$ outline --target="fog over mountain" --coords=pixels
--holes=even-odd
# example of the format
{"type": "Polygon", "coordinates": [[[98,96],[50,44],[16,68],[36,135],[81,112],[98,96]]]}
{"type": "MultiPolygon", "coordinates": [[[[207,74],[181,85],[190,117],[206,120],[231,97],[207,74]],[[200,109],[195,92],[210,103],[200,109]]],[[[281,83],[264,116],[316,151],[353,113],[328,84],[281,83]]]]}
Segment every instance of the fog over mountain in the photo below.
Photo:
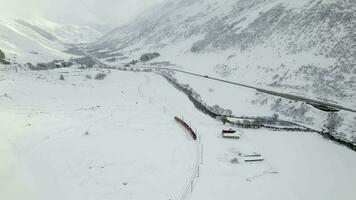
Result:
{"type": "Polygon", "coordinates": [[[12,14],[20,17],[25,17],[34,15],[41,16],[59,23],[68,24],[85,25],[89,25],[102,31],[107,31],[110,29],[128,22],[137,16],[141,12],[163,0],[59,0],[4,0],[0,0],[0,13],[12,14]]]}

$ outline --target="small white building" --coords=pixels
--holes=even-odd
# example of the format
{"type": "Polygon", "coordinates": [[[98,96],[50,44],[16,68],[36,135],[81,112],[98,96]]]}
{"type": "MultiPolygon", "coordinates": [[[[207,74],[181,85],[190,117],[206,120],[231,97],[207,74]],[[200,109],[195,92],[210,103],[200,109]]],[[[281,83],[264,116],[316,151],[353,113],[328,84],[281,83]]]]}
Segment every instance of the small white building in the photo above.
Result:
{"type": "Polygon", "coordinates": [[[240,137],[240,133],[233,129],[229,128],[230,129],[226,129],[222,130],[222,137],[225,138],[239,139],[240,137]]]}

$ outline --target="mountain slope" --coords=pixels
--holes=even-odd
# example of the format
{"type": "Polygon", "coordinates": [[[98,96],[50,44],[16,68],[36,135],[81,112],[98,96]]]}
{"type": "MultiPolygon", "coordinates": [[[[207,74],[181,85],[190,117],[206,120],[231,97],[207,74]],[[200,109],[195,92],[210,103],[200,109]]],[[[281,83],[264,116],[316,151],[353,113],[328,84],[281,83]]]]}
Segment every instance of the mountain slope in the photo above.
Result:
{"type": "Polygon", "coordinates": [[[34,63],[51,61],[55,59],[72,57],[70,54],[64,53],[70,46],[70,44],[83,43],[92,41],[100,37],[100,33],[87,27],[74,26],[66,25],[62,25],[37,17],[24,20],[10,16],[4,15],[0,15],[0,49],[5,52],[7,58],[17,63],[23,64],[29,62],[34,62],[34,63]]]}
{"type": "Polygon", "coordinates": [[[169,61],[191,70],[202,71],[215,75],[221,75],[222,71],[229,71],[225,75],[230,79],[252,84],[260,84],[267,87],[274,87],[315,98],[321,98],[325,100],[355,106],[356,71],[354,68],[356,61],[355,45],[356,21],[356,4],[352,1],[330,0],[326,1],[314,0],[293,1],[279,0],[225,0],[221,1],[213,0],[197,0],[191,1],[184,0],[180,1],[170,1],[149,12],[129,25],[114,30],[90,47],[99,50],[105,49],[131,54],[135,59],[143,52],[157,51],[163,55],[160,60],[169,61]]]}
{"type": "Polygon", "coordinates": [[[18,22],[35,30],[35,31],[39,29],[45,30],[54,37],[58,40],[65,43],[72,44],[76,44],[93,42],[97,40],[101,37],[101,33],[98,31],[91,28],[87,26],[69,25],[59,24],[40,17],[36,17],[26,21],[19,19],[17,20],[18,22]]]}

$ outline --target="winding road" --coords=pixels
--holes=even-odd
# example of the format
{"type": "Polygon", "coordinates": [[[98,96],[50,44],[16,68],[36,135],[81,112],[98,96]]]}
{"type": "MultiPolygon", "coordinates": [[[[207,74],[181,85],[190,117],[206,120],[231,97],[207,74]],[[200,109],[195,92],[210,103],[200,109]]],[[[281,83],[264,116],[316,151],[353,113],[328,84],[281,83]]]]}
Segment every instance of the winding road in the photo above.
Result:
{"type": "MultiPolygon", "coordinates": [[[[343,106],[336,104],[323,101],[305,97],[287,93],[283,93],[275,91],[265,89],[248,85],[222,79],[205,75],[195,73],[187,71],[176,69],[161,67],[150,67],[140,66],[138,67],[133,67],[135,68],[144,69],[161,70],[165,70],[177,72],[186,74],[202,78],[208,79],[225,83],[234,85],[251,89],[255,90],[259,92],[271,95],[296,101],[301,101],[313,106],[314,107],[321,110],[328,112],[337,112],[341,110],[352,112],[356,113],[356,110],[343,106]]],[[[84,55],[88,56],[90,58],[99,65],[100,68],[109,68],[107,64],[104,63],[98,59],[94,56],[88,53],[82,49],[80,49],[84,55]]]]}

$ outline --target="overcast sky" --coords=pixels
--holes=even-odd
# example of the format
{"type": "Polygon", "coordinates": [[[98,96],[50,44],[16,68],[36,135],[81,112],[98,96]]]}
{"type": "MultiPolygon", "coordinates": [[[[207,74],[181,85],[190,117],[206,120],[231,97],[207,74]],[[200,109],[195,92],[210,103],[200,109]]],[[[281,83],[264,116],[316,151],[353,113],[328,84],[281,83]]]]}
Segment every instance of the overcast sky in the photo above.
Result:
{"type": "Polygon", "coordinates": [[[44,16],[49,19],[62,23],[71,24],[102,25],[108,25],[112,28],[128,22],[142,12],[155,4],[165,0],[0,0],[0,13],[5,13],[25,17],[33,15],[37,15],[44,16]]]}

